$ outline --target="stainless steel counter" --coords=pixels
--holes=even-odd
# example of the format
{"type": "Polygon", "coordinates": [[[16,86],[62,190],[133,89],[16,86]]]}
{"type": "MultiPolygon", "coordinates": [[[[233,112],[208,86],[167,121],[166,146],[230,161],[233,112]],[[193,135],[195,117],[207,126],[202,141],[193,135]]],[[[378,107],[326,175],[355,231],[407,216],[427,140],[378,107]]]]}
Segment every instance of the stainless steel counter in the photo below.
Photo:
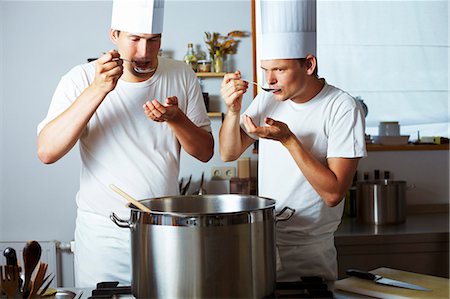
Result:
{"type": "Polygon", "coordinates": [[[412,214],[408,215],[405,223],[400,224],[380,225],[362,224],[357,222],[356,218],[344,218],[335,234],[335,238],[339,239],[343,237],[362,236],[371,236],[380,235],[384,236],[391,235],[431,234],[449,234],[449,213],[428,213],[426,214],[412,214]]]}

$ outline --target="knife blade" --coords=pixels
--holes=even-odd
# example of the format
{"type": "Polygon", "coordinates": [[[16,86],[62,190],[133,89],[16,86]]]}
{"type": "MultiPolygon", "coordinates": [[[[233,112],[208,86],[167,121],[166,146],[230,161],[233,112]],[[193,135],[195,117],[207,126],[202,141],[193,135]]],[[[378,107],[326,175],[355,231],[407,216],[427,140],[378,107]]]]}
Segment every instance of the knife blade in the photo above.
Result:
{"type": "Polygon", "coordinates": [[[423,291],[430,291],[432,290],[417,285],[384,277],[380,275],[373,274],[369,272],[355,269],[347,269],[346,272],[347,275],[357,277],[363,279],[374,281],[376,283],[391,286],[409,289],[423,291]]]}

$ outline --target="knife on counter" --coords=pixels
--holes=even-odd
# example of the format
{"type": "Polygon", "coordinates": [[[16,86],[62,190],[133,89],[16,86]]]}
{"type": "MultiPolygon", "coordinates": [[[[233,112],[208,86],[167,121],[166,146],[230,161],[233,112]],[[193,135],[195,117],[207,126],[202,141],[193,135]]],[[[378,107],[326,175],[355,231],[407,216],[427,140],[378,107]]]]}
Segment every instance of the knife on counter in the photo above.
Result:
{"type": "Polygon", "coordinates": [[[365,271],[354,269],[347,269],[346,272],[347,275],[357,277],[363,279],[374,281],[376,283],[391,286],[409,289],[423,291],[431,291],[431,290],[420,286],[409,283],[391,279],[365,271]]]}

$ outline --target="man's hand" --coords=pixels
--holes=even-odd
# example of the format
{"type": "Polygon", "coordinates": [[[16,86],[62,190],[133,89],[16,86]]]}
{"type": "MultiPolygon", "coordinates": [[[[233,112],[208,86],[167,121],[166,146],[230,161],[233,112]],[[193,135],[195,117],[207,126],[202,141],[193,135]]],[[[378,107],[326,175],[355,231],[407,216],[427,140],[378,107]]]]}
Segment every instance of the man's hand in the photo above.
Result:
{"type": "Polygon", "coordinates": [[[244,115],[243,122],[246,129],[250,134],[256,135],[261,138],[271,139],[274,140],[279,141],[284,145],[293,135],[289,128],[285,123],[266,117],[265,120],[265,124],[268,126],[259,127],[255,125],[253,121],[248,115],[244,115]]]}
{"type": "Polygon", "coordinates": [[[242,106],[242,102],[243,94],[247,91],[248,87],[248,82],[241,80],[241,75],[240,71],[235,71],[237,72],[227,74],[225,75],[221,85],[221,94],[227,107],[229,111],[235,113],[239,113],[242,106]]]}
{"type": "Polygon", "coordinates": [[[120,58],[120,54],[115,50],[111,50],[100,57],[96,61],[96,69],[94,81],[91,85],[96,88],[107,94],[115,88],[119,79],[123,73],[123,62],[120,58]]]}
{"type": "Polygon", "coordinates": [[[165,105],[163,105],[155,99],[151,101],[148,101],[143,105],[144,111],[148,118],[154,121],[159,122],[169,122],[175,119],[180,111],[178,108],[178,100],[176,96],[174,96],[166,99],[165,105]]]}

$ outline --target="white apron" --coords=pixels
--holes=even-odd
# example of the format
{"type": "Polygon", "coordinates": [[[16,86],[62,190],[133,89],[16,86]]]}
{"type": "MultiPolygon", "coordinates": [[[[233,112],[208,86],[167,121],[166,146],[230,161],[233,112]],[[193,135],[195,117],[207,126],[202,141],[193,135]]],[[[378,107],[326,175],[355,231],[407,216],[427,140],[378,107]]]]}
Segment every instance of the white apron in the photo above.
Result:
{"type": "Polygon", "coordinates": [[[319,276],[328,281],[333,281],[337,279],[337,257],[336,250],[334,246],[334,238],[332,233],[331,235],[324,239],[317,239],[317,242],[313,242],[296,246],[287,246],[277,245],[279,255],[280,263],[279,265],[277,261],[277,281],[298,281],[301,276],[319,276]]]}
{"type": "Polygon", "coordinates": [[[77,214],[75,234],[74,266],[75,274],[75,287],[80,288],[95,287],[98,282],[109,281],[118,281],[122,285],[131,285],[131,261],[130,238],[130,233],[129,229],[119,227],[115,224],[107,217],[95,214],[78,209],[77,214]]]}

